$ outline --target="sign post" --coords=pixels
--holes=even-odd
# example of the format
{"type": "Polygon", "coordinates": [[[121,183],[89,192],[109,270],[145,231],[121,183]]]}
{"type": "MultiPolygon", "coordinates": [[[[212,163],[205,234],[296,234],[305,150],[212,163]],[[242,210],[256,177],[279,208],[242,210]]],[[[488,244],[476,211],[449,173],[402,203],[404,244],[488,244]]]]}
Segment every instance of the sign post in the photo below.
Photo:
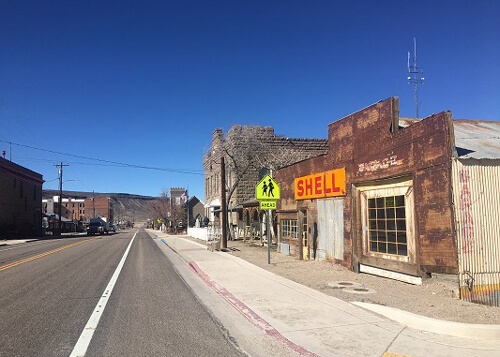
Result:
{"type": "Polygon", "coordinates": [[[280,188],[277,182],[270,176],[266,175],[255,187],[255,195],[257,200],[259,200],[259,205],[261,210],[267,210],[266,219],[267,242],[268,250],[268,264],[270,264],[270,249],[271,243],[270,220],[270,215],[272,210],[276,210],[276,203],[280,198],[280,188]]]}

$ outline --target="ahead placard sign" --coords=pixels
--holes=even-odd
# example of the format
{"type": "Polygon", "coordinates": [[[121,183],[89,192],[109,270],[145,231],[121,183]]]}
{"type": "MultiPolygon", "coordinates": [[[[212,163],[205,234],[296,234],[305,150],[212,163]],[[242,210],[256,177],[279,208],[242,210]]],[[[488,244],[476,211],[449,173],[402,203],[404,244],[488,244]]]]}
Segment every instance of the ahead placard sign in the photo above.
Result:
{"type": "Polygon", "coordinates": [[[263,210],[276,210],[277,204],[276,206],[276,201],[259,201],[260,203],[260,209],[263,210]]]}

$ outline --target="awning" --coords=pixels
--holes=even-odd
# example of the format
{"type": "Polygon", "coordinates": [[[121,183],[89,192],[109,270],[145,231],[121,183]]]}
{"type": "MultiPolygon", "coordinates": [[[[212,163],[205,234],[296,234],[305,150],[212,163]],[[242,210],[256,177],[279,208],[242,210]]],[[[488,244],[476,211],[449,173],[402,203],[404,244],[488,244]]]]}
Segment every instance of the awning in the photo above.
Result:
{"type": "Polygon", "coordinates": [[[220,200],[221,199],[217,198],[208,203],[203,207],[207,208],[216,207],[220,207],[221,203],[220,205],[220,200]]]}

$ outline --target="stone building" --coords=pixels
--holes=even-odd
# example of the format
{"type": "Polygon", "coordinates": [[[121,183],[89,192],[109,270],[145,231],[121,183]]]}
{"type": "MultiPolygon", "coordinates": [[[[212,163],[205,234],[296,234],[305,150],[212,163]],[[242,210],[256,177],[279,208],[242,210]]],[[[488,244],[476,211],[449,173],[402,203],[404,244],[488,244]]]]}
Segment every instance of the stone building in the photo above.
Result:
{"type": "Polygon", "coordinates": [[[197,196],[193,196],[188,199],[186,203],[186,207],[188,211],[189,221],[189,227],[201,226],[205,213],[204,205],[202,201],[201,202],[197,196]]]}
{"type": "Polygon", "coordinates": [[[5,159],[0,157],[0,239],[38,237],[42,235],[42,186],[43,182],[42,175],[5,159]]]}
{"type": "Polygon", "coordinates": [[[245,234],[241,228],[250,227],[252,223],[258,225],[262,215],[255,200],[255,186],[263,175],[268,173],[269,168],[275,168],[325,154],[328,147],[328,141],[323,139],[290,138],[283,135],[275,135],[273,127],[267,126],[244,126],[234,125],[225,136],[220,128],[214,130],[211,147],[203,158],[203,162],[205,177],[205,201],[206,215],[212,223],[217,220],[221,202],[221,157],[224,156],[226,173],[226,182],[228,202],[229,222],[232,229],[238,229],[237,235],[245,234]]]}

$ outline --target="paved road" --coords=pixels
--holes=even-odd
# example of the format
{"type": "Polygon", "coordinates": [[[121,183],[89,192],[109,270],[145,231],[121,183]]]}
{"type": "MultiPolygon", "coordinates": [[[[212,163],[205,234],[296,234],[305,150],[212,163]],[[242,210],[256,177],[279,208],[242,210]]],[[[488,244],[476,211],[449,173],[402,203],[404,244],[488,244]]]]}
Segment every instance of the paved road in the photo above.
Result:
{"type": "MultiPolygon", "coordinates": [[[[136,230],[100,237],[85,237],[36,242],[0,248],[0,356],[69,356],[117,267],[136,230]]],[[[126,260],[88,348],[86,356],[241,356],[240,352],[230,343],[222,331],[174,270],[170,262],[147,234],[141,230],[136,236],[126,260]]]]}

